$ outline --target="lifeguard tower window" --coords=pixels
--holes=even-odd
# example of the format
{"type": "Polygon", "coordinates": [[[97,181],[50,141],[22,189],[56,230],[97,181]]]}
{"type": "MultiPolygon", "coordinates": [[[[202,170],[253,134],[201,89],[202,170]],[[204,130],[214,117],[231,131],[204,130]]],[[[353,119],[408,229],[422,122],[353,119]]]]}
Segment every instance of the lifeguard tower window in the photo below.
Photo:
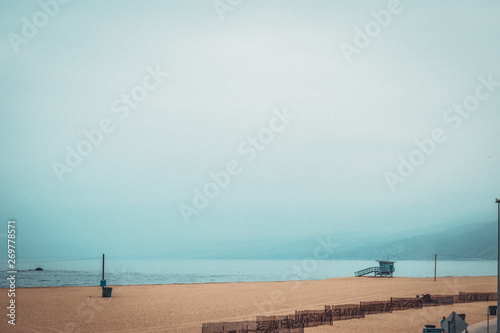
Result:
{"type": "Polygon", "coordinates": [[[379,264],[379,275],[384,276],[392,276],[395,270],[394,265],[394,261],[388,261],[378,260],[379,264]]]}

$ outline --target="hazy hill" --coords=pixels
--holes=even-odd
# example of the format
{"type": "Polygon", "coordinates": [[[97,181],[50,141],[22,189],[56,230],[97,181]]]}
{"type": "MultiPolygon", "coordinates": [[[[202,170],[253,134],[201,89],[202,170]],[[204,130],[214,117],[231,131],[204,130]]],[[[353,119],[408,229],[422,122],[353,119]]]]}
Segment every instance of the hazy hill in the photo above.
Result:
{"type": "MultiPolygon", "coordinates": [[[[493,222],[471,224],[456,226],[436,226],[435,232],[413,231],[395,236],[383,237],[379,235],[342,232],[333,233],[328,236],[331,240],[333,251],[330,255],[329,259],[361,259],[372,260],[390,258],[396,260],[434,260],[434,254],[438,254],[440,260],[483,260],[496,259],[497,249],[497,221],[493,222]]],[[[314,250],[318,245],[318,239],[284,239],[254,241],[247,243],[242,242],[234,243],[229,241],[223,244],[207,249],[202,256],[196,255],[199,259],[302,259],[313,256],[314,250]]],[[[325,233],[323,240],[329,234],[325,233]]]]}
{"type": "Polygon", "coordinates": [[[334,256],[339,259],[377,259],[386,258],[388,254],[392,259],[418,260],[427,259],[433,259],[435,253],[443,260],[453,260],[496,259],[497,255],[497,222],[492,222],[488,223],[483,223],[458,226],[445,231],[381,242],[378,244],[364,245],[349,249],[339,250],[334,256]]]}

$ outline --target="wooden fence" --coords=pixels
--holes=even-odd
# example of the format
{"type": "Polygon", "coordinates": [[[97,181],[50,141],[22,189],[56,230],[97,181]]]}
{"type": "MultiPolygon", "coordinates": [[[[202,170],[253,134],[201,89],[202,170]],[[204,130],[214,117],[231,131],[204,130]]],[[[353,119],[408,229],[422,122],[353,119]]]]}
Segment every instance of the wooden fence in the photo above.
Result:
{"type": "Polygon", "coordinates": [[[332,324],[332,320],[326,313],[324,310],[304,310],[302,311],[295,311],[295,315],[298,319],[299,322],[303,324],[303,327],[315,327],[321,325],[332,324]]]}
{"type": "Polygon", "coordinates": [[[458,298],[458,302],[464,303],[465,302],[469,302],[488,301],[496,301],[497,299],[497,293],[495,292],[459,292],[458,298]]]}
{"type": "Polygon", "coordinates": [[[389,312],[394,310],[417,309],[427,306],[447,305],[457,303],[488,301],[496,301],[497,292],[459,292],[459,295],[430,295],[428,294],[421,298],[392,298],[388,301],[359,302],[361,304],[329,305],[325,305],[325,310],[311,310],[295,311],[295,315],[269,316],[258,316],[255,321],[228,322],[214,323],[204,323],[202,326],[202,333],[304,333],[304,328],[309,327],[315,327],[321,325],[332,325],[333,321],[357,318],[364,318],[365,315],[389,312]]]}
{"type": "Polygon", "coordinates": [[[391,298],[392,308],[394,310],[419,309],[418,308],[423,308],[423,300],[419,298],[391,298]]]}
{"type": "Polygon", "coordinates": [[[449,305],[454,304],[456,295],[426,295],[422,298],[423,302],[423,306],[428,307],[428,306],[432,306],[449,305]]]}
{"type": "Polygon", "coordinates": [[[356,304],[348,304],[346,305],[334,305],[330,306],[326,305],[325,308],[325,314],[333,321],[350,319],[357,318],[364,318],[366,314],[360,310],[360,305],[356,304]]]}
{"type": "Polygon", "coordinates": [[[360,302],[360,310],[366,315],[371,314],[375,314],[388,312],[392,312],[392,305],[391,301],[374,301],[370,302],[360,302]]]}
{"type": "MultiPolygon", "coordinates": [[[[256,321],[228,322],[212,323],[204,323],[202,326],[202,333],[304,333],[304,327],[293,327],[286,325],[283,318],[269,317],[268,316],[266,320],[256,321]]],[[[284,318],[289,316],[280,316],[284,318]]]]}
{"type": "Polygon", "coordinates": [[[209,323],[204,323],[202,326],[202,333],[242,333],[253,332],[257,329],[257,325],[255,321],[243,321],[241,322],[231,322],[209,323]]]}
{"type": "Polygon", "coordinates": [[[299,328],[303,328],[303,324],[298,320],[297,316],[291,315],[287,315],[283,316],[256,316],[257,327],[262,330],[267,327],[273,327],[277,329],[284,328],[284,329],[299,328]]]}

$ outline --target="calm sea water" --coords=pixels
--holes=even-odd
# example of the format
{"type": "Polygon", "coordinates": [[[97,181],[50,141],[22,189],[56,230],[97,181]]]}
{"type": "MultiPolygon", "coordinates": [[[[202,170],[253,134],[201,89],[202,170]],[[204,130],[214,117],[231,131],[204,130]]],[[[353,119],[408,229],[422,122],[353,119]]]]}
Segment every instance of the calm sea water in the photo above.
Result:
{"type": "MultiPolygon", "coordinates": [[[[304,261],[300,260],[117,260],[107,259],[105,277],[109,286],[120,285],[194,283],[236,282],[299,280],[307,280],[354,276],[354,272],[365,268],[378,265],[376,261],[344,260],[304,261]]],[[[101,263],[99,259],[89,260],[44,262],[17,264],[18,269],[16,287],[81,286],[98,286],[101,278],[101,263]],[[37,267],[42,267],[44,271],[31,271],[37,267]]],[[[473,276],[496,275],[497,269],[497,261],[438,261],[437,270],[438,276],[473,276]]],[[[397,261],[395,265],[396,269],[395,276],[410,277],[432,277],[434,273],[434,261],[397,261]]],[[[0,283],[1,288],[7,287],[7,265],[0,265],[2,279],[0,283]]]]}

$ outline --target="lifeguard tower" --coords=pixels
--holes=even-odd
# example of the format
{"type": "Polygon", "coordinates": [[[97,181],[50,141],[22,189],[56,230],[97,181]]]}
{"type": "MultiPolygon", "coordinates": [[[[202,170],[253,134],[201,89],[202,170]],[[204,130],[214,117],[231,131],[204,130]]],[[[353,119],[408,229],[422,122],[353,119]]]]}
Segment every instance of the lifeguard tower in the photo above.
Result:
{"type": "Polygon", "coordinates": [[[394,272],[395,272],[395,268],[394,265],[395,261],[381,260],[377,260],[378,263],[379,261],[379,266],[370,267],[359,271],[355,272],[355,276],[357,277],[366,275],[374,272],[374,276],[388,277],[392,277],[394,272]]]}

